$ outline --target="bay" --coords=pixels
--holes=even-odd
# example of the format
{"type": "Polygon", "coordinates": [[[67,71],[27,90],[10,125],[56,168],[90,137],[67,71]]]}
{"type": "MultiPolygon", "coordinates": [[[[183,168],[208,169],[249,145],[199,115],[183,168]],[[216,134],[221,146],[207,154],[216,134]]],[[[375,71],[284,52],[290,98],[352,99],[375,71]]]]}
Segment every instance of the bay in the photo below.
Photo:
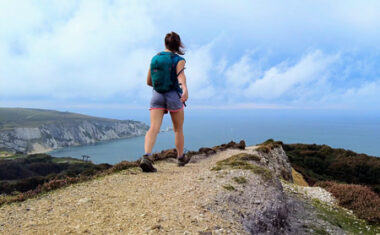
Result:
{"type": "MultiPolygon", "coordinates": [[[[369,117],[325,114],[321,115],[313,113],[275,112],[243,112],[235,111],[226,113],[221,111],[211,114],[205,111],[186,116],[184,128],[185,138],[185,148],[189,150],[196,150],[202,147],[209,147],[232,141],[246,140],[247,145],[254,145],[262,142],[270,138],[288,143],[326,144],[332,147],[350,149],[359,153],[365,153],[374,156],[380,156],[380,123],[378,118],[369,116],[369,117]]],[[[114,164],[124,160],[132,161],[138,159],[144,152],[144,136],[110,141],[83,146],[67,147],[49,152],[54,157],[72,157],[79,158],[83,155],[89,155],[94,163],[105,163],[114,164]]],[[[174,147],[174,133],[171,131],[158,134],[154,152],[174,147]]],[[[169,115],[165,115],[163,128],[171,126],[169,115]]],[[[148,123],[146,116],[144,121],[148,123]]]]}

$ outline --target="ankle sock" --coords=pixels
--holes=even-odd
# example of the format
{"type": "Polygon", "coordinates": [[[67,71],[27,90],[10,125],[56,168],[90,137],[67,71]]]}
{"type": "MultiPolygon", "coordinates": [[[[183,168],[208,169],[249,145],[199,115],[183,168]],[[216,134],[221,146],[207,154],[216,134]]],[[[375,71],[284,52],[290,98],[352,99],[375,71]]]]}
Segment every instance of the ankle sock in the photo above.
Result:
{"type": "Polygon", "coordinates": [[[177,159],[181,159],[184,158],[185,154],[182,154],[182,156],[177,156],[177,159]]]}
{"type": "Polygon", "coordinates": [[[151,156],[153,154],[149,153],[145,153],[144,156],[151,156]]]}

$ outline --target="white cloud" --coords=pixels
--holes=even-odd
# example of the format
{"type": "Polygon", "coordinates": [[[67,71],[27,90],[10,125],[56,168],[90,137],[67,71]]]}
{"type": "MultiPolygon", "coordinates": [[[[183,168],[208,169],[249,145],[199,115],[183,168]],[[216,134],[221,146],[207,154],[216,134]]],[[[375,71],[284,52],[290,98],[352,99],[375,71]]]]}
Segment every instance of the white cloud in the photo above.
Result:
{"type": "Polygon", "coordinates": [[[336,18],[346,24],[346,25],[367,31],[375,33],[375,32],[380,26],[380,18],[379,14],[380,6],[380,2],[375,0],[370,0],[363,3],[364,2],[353,1],[348,4],[338,4],[340,5],[331,4],[331,12],[334,12],[336,18]]]}
{"type": "Polygon", "coordinates": [[[255,76],[254,70],[253,63],[250,59],[249,55],[246,54],[241,57],[239,61],[228,68],[225,72],[227,86],[231,88],[239,88],[243,87],[249,83],[255,76]]]}
{"type": "Polygon", "coordinates": [[[364,83],[357,87],[352,87],[348,89],[337,89],[334,93],[330,93],[326,94],[318,101],[319,103],[327,106],[332,105],[338,106],[342,108],[353,108],[360,109],[365,108],[374,109],[378,109],[380,98],[380,78],[372,82],[368,82],[364,83]]]}
{"type": "Polygon", "coordinates": [[[145,105],[150,95],[150,88],[146,86],[145,81],[150,59],[159,50],[163,49],[163,37],[169,30],[179,32],[188,50],[185,57],[187,61],[186,70],[191,102],[195,105],[219,105],[225,107],[282,107],[286,104],[301,106],[317,103],[325,104],[333,102],[338,104],[355,105],[368,102],[372,106],[380,102],[377,95],[379,84],[376,80],[379,76],[379,40],[380,14],[376,14],[380,6],[378,1],[347,1],[343,4],[329,1],[286,3],[275,1],[223,1],[186,1],[162,0],[159,4],[146,1],[101,0],[87,1],[75,0],[42,2],[24,0],[0,1],[0,98],[4,104],[16,103],[21,100],[48,100],[54,103],[86,104],[95,102],[102,103],[145,105]],[[246,53],[255,49],[271,52],[263,59],[255,53],[246,53]],[[345,51],[356,51],[351,60],[345,60],[345,51]]]}
{"type": "Polygon", "coordinates": [[[339,55],[326,55],[317,50],[309,53],[305,56],[297,63],[292,66],[287,65],[285,61],[265,71],[263,77],[255,80],[244,90],[244,94],[248,97],[254,97],[266,99],[275,99],[289,92],[290,92],[298,86],[308,84],[317,80],[323,80],[328,75],[330,67],[339,59],[339,55]]]}
{"type": "Polygon", "coordinates": [[[185,67],[189,68],[185,70],[187,79],[187,83],[189,91],[189,95],[190,99],[201,100],[209,98],[215,96],[215,89],[212,83],[211,79],[212,74],[211,73],[214,68],[215,70],[215,62],[211,50],[214,42],[209,43],[209,44],[189,50],[186,55],[186,64],[185,67]]]}
{"type": "MultiPolygon", "coordinates": [[[[70,15],[53,23],[49,23],[51,11],[43,11],[42,7],[26,4],[28,10],[27,18],[34,19],[27,22],[15,20],[10,22],[22,32],[13,37],[11,33],[8,34],[9,38],[3,40],[4,45],[9,45],[20,39],[19,45],[23,48],[23,54],[15,54],[6,46],[0,47],[0,56],[2,63],[0,67],[1,81],[0,93],[5,97],[24,96],[44,96],[65,99],[79,97],[87,99],[99,99],[124,93],[139,94],[134,90],[144,87],[150,58],[156,52],[149,43],[156,31],[151,17],[148,15],[146,7],[138,2],[130,3],[123,1],[114,1],[112,5],[104,1],[81,1],[79,5],[74,5],[70,15]],[[44,28],[46,22],[51,26],[44,28]]],[[[0,28],[10,30],[6,24],[1,24],[0,28]]],[[[24,12],[23,8],[19,8],[20,12],[24,12]]],[[[59,12],[60,8],[54,8],[55,10],[59,12]]]]}
{"type": "Polygon", "coordinates": [[[222,58],[221,58],[219,62],[216,64],[215,69],[218,74],[222,74],[224,73],[227,66],[227,62],[228,62],[226,58],[224,57],[222,58]]]}

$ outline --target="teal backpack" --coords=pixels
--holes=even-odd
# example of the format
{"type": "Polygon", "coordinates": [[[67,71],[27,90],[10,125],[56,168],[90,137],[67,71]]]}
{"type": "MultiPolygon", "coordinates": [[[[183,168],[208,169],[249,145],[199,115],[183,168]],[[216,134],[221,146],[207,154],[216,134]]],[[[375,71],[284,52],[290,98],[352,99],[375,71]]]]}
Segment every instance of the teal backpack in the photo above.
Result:
{"type": "Polygon", "coordinates": [[[176,79],[176,68],[173,59],[175,55],[174,53],[159,53],[153,57],[151,63],[150,67],[151,77],[153,87],[157,92],[162,93],[175,89],[178,82],[176,79]]]}

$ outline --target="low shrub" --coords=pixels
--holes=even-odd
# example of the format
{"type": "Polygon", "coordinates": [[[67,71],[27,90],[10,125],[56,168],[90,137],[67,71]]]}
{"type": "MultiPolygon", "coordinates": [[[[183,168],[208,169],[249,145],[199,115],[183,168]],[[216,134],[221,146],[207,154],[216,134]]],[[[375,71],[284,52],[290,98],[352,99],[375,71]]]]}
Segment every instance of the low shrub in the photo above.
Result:
{"type": "Polygon", "coordinates": [[[128,169],[132,167],[136,167],[138,166],[138,162],[137,161],[131,162],[127,161],[123,161],[121,162],[116,164],[109,169],[108,170],[109,173],[117,172],[128,169]]]}
{"type": "Polygon", "coordinates": [[[210,170],[217,171],[225,169],[234,169],[249,170],[256,174],[260,175],[264,181],[271,181],[273,178],[272,172],[268,169],[251,163],[249,162],[258,161],[259,157],[255,155],[243,153],[239,154],[237,154],[232,156],[228,158],[217,162],[216,165],[210,170]]]}
{"type": "Polygon", "coordinates": [[[227,190],[230,191],[235,191],[236,190],[235,187],[231,186],[233,185],[228,184],[227,185],[223,185],[222,187],[227,190]]]}
{"type": "Polygon", "coordinates": [[[302,174],[310,186],[319,181],[335,181],[353,184],[365,185],[369,187],[380,196],[380,158],[356,153],[349,150],[332,148],[326,145],[306,144],[283,144],[283,148],[288,156],[293,168],[302,174]]]}
{"type": "Polygon", "coordinates": [[[247,179],[245,177],[241,176],[237,177],[234,177],[233,179],[236,183],[240,184],[244,184],[247,183],[247,179]]]}
{"type": "Polygon", "coordinates": [[[272,149],[277,148],[282,146],[284,144],[280,141],[274,141],[273,139],[269,139],[264,142],[258,145],[258,149],[257,147],[256,151],[264,153],[269,153],[272,149]]]}
{"type": "Polygon", "coordinates": [[[62,167],[60,167],[60,165],[50,162],[32,162],[26,166],[28,170],[29,170],[35,173],[34,174],[42,176],[45,176],[52,173],[58,173],[62,171],[62,167]]]}
{"type": "Polygon", "coordinates": [[[339,201],[339,205],[351,210],[360,218],[376,224],[380,223],[380,197],[368,187],[366,186],[351,184],[345,184],[328,181],[315,183],[315,186],[323,187],[333,195],[339,201]]]}

